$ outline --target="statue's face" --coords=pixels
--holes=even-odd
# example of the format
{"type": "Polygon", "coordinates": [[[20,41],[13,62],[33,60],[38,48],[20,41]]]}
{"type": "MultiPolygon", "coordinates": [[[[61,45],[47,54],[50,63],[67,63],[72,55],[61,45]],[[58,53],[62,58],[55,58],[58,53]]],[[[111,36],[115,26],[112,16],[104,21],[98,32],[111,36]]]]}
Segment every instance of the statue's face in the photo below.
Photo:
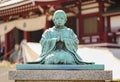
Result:
{"type": "Polygon", "coordinates": [[[59,27],[64,26],[64,25],[66,22],[66,18],[64,14],[62,13],[56,13],[56,14],[53,21],[54,21],[55,26],[59,27]]]}

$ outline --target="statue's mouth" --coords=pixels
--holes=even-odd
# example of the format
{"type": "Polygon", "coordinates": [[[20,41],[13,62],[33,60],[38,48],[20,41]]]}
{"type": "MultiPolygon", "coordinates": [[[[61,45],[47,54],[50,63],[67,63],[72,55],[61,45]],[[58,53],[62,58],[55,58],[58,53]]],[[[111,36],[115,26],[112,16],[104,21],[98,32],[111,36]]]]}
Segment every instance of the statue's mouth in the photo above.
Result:
{"type": "Polygon", "coordinates": [[[61,24],[61,22],[57,23],[60,24],[61,24]]]}
{"type": "Polygon", "coordinates": [[[58,24],[59,25],[63,25],[60,21],[58,24]]]}

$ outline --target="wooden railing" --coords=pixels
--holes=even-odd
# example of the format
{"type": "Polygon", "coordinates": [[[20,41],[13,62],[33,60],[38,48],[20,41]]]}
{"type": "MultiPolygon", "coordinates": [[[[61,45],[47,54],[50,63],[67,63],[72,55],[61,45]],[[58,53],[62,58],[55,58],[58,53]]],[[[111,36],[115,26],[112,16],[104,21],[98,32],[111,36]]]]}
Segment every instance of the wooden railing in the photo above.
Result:
{"type": "Polygon", "coordinates": [[[115,33],[109,32],[102,32],[104,33],[100,33],[88,35],[80,35],[79,40],[80,40],[80,44],[88,44],[101,43],[116,43],[116,37],[115,33]]]}

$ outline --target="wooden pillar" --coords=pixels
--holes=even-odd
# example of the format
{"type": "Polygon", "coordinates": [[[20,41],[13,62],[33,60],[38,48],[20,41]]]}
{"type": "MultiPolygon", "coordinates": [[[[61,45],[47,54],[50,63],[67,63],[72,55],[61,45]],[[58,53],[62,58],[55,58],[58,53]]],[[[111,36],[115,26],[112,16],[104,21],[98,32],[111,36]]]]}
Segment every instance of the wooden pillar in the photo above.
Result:
{"type": "Polygon", "coordinates": [[[104,13],[104,9],[105,5],[104,7],[104,1],[98,0],[99,6],[99,14],[100,12],[99,17],[99,29],[98,29],[100,34],[103,41],[104,42],[108,42],[108,35],[107,31],[104,30],[106,30],[105,23],[105,17],[102,16],[102,13],[104,13]]]}
{"type": "Polygon", "coordinates": [[[98,18],[99,24],[99,28],[98,29],[100,33],[103,33],[104,31],[104,26],[105,22],[104,24],[105,20],[103,16],[102,15],[102,14],[104,11],[104,2],[102,1],[98,1],[99,3],[99,14],[100,12],[99,16],[99,20],[98,18]]]}
{"type": "MultiPolygon", "coordinates": [[[[8,60],[8,56],[7,55],[9,48],[9,44],[8,40],[9,42],[8,34],[5,34],[5,38],[4,47],[4,60],[8,60]]],[[[6,17],[3,17],[4,22],[7,22],[9,18],[5,16],[6,17]]]]}
{"type": "Polygon", "coordinates": [[[111,25],[110,20],[110,16],[107,16],[107,31],[110,32],[111,32],[111,25]]]}
{"type": "Polygon", "coordinates": [[[79,29],[79,33],[78,38],[81,44],[82,40],[81,42],[81,37],[83,34],[83,21],[82,16],[79,16],[79,21],[78,19],[79,23],[79,27],[78,27],[79,29]]]}
{"type": "Polygon", "coordinates": [[[30,40],[29,33],[29,32],[24,31],[24,38],[27,42],[28,41],[30,40]]]}
{"type": "Polygon", "coordinates": [[[98,1],[99,5],[99,12],[102,14],[104,11],[104,2],[101,0],[98,1]]]}
{"type": "Polygon", "coordinates": [[[81,44],[81,41],[82,43],[81,36],[83,33],[83,20],[81,12],[82,11],[81,6],[81,2],[79,2],[78,9],[79,9],[78,20],[78,28],[77,26],[78,30],[77,32],[80,32],[78,34],[78,38],[81,44]]]}
{"type": "Polygon", "coordinates": [[[98,19],[98,24],[99,22],[98,29],[99,33],[103,33],[104,31],[104,17],[100,16],[98,19]]]}
{"type": "Polygon", "coordinates": [[[108,33],[106,32],[105,31],[102,38],[105,38],[103,39],[106,44],[108,41],[108,33]]]}
{"type": "Polygon", "coordinates": [[[9,39],[7,34],[5,34],[5,41],[4,50],[5,48],[4,53],[4,60],[8,60],[8,59],[7,55],[8,55],[7,52],[8,54],[8,50],[9,46],[8,47],[9,44],[8,43],[9,39]]]}

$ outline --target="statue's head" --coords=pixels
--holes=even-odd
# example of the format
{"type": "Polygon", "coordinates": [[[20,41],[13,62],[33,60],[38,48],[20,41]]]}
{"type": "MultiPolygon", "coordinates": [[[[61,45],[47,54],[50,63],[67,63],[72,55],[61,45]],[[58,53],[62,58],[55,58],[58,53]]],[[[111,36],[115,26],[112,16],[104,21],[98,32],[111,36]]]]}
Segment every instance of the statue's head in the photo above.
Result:
{"type": "Polygon", "coordinates": [[[62,10],[59,10],[55,11],[55,12],[53,16],[53,21],[56,27],[60,27],[64,26],[65,22],[66,24],[67,18],[66,13],[62,10]]]}

